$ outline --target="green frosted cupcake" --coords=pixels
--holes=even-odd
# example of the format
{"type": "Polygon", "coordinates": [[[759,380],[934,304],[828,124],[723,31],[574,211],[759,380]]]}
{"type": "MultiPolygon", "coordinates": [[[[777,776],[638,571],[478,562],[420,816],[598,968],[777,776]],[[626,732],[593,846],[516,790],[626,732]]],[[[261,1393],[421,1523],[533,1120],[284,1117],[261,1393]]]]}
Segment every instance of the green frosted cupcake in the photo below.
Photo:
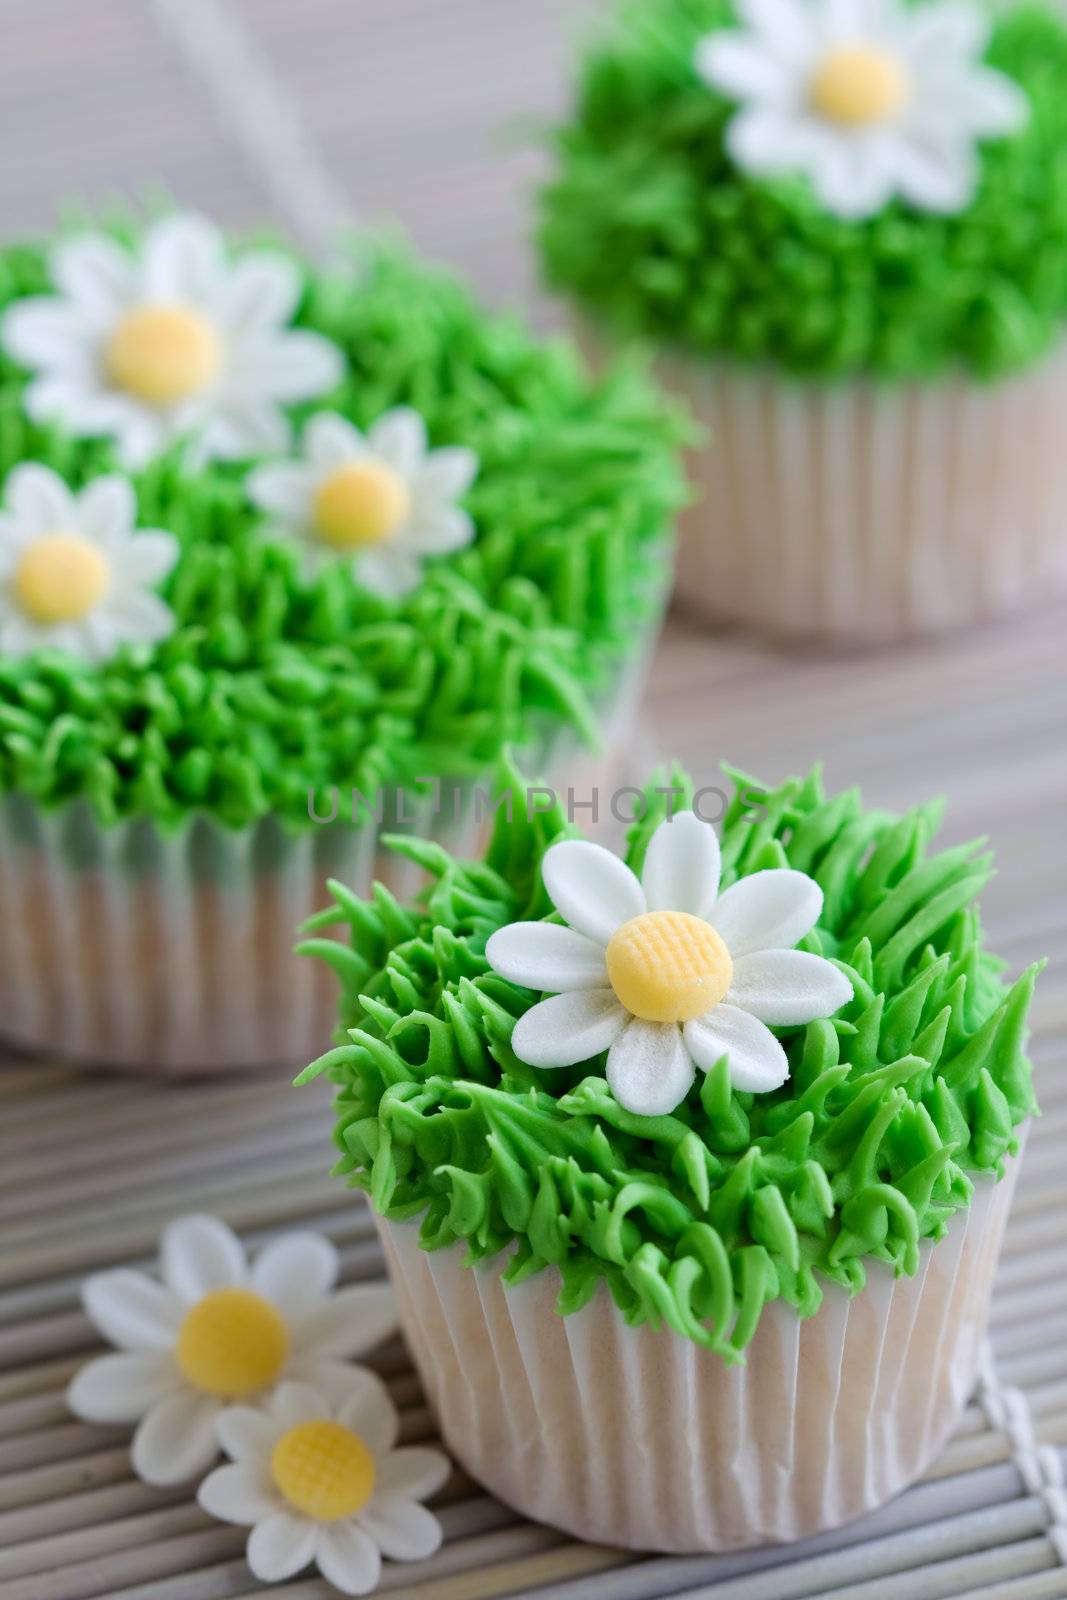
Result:
{"type": "Polygon", "coordinates": [[[678,591],[682,603],[708,617],[860,642],[929,632],[1041,598],[1067,581],[1061,513],[1067,486],[1058,430],[1067,312],[1067,24],[1054,6],[845,0],[622,0],[613,21],[592,38],[579,68],[573,113],[556,137],[556,169],[541,198],[540,244],[548,282],[571,298],[597,339],[640,338],[661,350],[665,370],[705,424],[709,442],[692,461],[701,499],[683,528],[678,591]]]}
{"type": "Polygon", "coordinates": [[[489,1490],[528,1515],[597,1541],[660,1550],[716,1550],[806,1536],[875,1507],[924,1471],[952,1428],[975,1380],[995,1265],[1025,1122],[1035,1108],[1024,1038],[1036,967],[1011,986],[983,946],[975,902],[991,866],[971,845],[934,853],[935,805],[899,817],[864,809],[856,791],[827,798],[816,775],[768,790],[739,774],[716,836],[717,794],[676,775],[673,787],[651,786],[623,859],[578,838],[559,813],[534,815],[518,778],[504,795],[486,860],[460,863],[434,844],[394,842],[434,879],[422,902],[402,906],[382,890],[366,901],[341,888],[309,931],[347,924],[350,948],[308,941],[341,974],[343,1042],[308,1069],[337,1083],[339,1173],[369,1194],[399,1297],[406,1333],[450,1449],[489,1490]]]}
{"type": "Polygon", "coordinates": [[[381,820],[472,842],[469,791],[509,740],[558,775],[577,746],[607,741],[653,638],[668,580],[671,515],[680,498],[677,418],[631,368],[592,384],[566,346],[537,344],[517,321],[486,315],[454,281],[394,248],[361,245],[344,268],[321,273],[273,246],[230,244],[203,218],[168,215],[142,228],[127,222],[0,251],[0,761],[4,1034],[12,1041],[106,1061],[194,1068],[306,1059],[322,1029],[327,989],[290,956],[291,928],[321,900],[329,870],[369,888],[381,820]]]}

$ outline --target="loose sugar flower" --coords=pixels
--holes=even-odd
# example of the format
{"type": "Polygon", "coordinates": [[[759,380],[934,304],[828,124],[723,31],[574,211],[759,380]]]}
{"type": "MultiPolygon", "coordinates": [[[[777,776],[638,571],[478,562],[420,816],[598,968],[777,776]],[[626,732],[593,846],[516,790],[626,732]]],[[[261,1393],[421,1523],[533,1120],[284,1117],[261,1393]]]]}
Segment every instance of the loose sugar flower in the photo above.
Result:
{"type": "Polygon", "coordinates": [[[125,643],[155,644],[168,635],[176,624],[173,614],[154,589],[171,571],[179,553],[178,540],[167,531],[136,530],[137,504],[131,485],[119,476],[100,477],[75,494],[55,472],[39,464],[26,463],[11,470],[4,484],[0,523],[0,654],[20,656],[46,647],[61,650],[96,664],[107,660],[125,643]]]}
{"type": "Polygon", "coordinates": [[[218,1437],[234,1464],[219,1467],[204,1480],[197,1498],[212,1516],[251,1528],[246,1555],[253,1574],[266,1583],[287,1579],[312,1563],[342,1594],[363,1595],[377,1587],[382,1555],[400,1562],[430,1557],[442,1542],[441,1524],[419,1501],[437,1491],[449,1477],[449,1463],[439,1451],[418,1447],[396,1449],[398,1417],[383,1384],[370,1372],[357,1372],[348,1395],[333,1403],[309,1384],[284,1383],[265,1409],[230,1408],[218,1420],[218,1437]]]}
{"type": "Polygon", "coordinates": [[[322,412],[311,419],[304,430],[302,460],[266,464],[254,470],[247,483],[251,501],[274,517],[270,532],[300,542],[312,572],[329,561],[347,560],[358,583],[385,597],[400,597],[418,584],[424,559],[457,550],[472,542],[474,531],[469,514],[457,504],[477,475],[478,459],[473,451],[458,446],[429,450],[424,420],[413,410],[398,407],[382,416],[365,436],[341,415],[322,412]]]}
{"type": "Polygon", "coordinates": [[[597,844],[570,839],[551,846],[541,863],[545,888],[567,926],[535,921],[510,924],[491,935],[485,952],[495,972],[525,987],[552,994],[518,1019],[510,1042],[519,1059],[545,1069],[571,1066],[608,1051],[606,1077],[618,1103],[634,1113],[651,1116],[670,1113],[685,1098],[698,1067],[707,1072],[725,1056],[734,1087],[759,1094],[779,1088],[790,1074],[785,1050],[768,1025],[793,1026],[833,1014],[852,996],[851,984],[838,968],[820,956],[791,948],[818,922],[823,894],[813,879],[798,871],[777,868],[743,877],[719,896],[720,852],[714,829],[690,811],[662,822],[650,840],[640,881],[624,862],[597,844]]]}
{"type": "Polygon", "coordinates": [[[745,28],[711,34],[698,45],[697,68],[711,86],[742,105],[727,128],[727,149],[741,170],[759,175],[806,171],[824,208],[845,218],[864,218],[880,212],[896,194],[919,209],[943,213],[959,212],[972,200],[979,178],[975,141],[1011,134],[1025,122],[1029,105],[1016,83],[983,63],[992,18],[960,0],[908,6],[897,0],[738,0],[737,10],[745,28]]]}
{"type": "Polygon", "coordinates": [[[9,356],[35,374],[25,390],[25,408],[33,419],[57,422],[73,435],[114,438],[125,466],[137,468],[181,438],[188,437],[192,459],[243,459],[288,448],[291,428],[282,406],[316,397],[338,384],[344,367],[339,350],[320,334],[288,327],[301,295],[301,274],[282,254],[254,250],[228,262],[221,234],[209,221],[194,215],[172,215],[148,228],[138,248],[128,249],[106,234],[78,235],[55,245],[48,262],[56,295],[26,298],[11,305],[0,326],[0,339],[9,356]]]}
{"type": "Polygon", "coordinates": [[[161,1283],[137,1270],[119,1269],[89,1277],[82,1298],[90,1320],[121,1352],[93,1360],[72,1379],[67,1401],[76,1415],[101,1423],[139,1422],[132,1446],[133,1469],[149,1484],[175,1484],[205,1471],[217,1454],[215,1422],[227,1403],[268,1393],[283,1378],[309,1379],[333,1393],[351,1386],[353,1369],[344,1361],[377,1345],[395,1326],[391,1298],[386,1287],[360,1286],[334,1291],[338,1267],[337,1250],[324,1238],[311,1232],[283,1235],[266,1246],[249,1266],[241,1243],[225,1224],[208,1216],[191,1216],[170,1224],[161,1238],[161,1283]]]}

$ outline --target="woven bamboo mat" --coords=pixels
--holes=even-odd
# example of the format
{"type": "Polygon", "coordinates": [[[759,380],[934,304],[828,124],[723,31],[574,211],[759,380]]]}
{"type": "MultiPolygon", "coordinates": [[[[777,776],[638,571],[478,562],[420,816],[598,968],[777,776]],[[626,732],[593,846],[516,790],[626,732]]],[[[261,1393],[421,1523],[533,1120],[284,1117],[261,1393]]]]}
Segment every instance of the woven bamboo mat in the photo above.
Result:
{"type": "MultiPolygon", "coordinates": [[[[667,631],[646,704],[645,735],[628,753],[635,774],[655,755],[678,755],[707,783],[724,757],[773,782],[823,756],[830,786],[862,783],[869,803],[901,808],[941,791],[950,797],[946,841],[989,833],[1001,868],[984,901],[991,941],[1016,971],[1042,952],[1053,958],[1035,1006],[1034,1054],[1045,1115],[1032,1134],[999,1276],[992,1333],[997,1389],[977,1397],[928,1478],[873,1517],[809,1544],[727,1558],[643,1559],[580,1544],[523,1521],[457,1472],[439,1498],[446,1545],[428,1564],[388,1568],[384,1588],[420,1600],[483,1600],[536,1594],[562,1600],[804,1600],[930,1600],[940,1596],[1046,1600],[1067,1598],[1067,1552],[1050,1521],[1064,1506],[1034,1476],[1033,1446],[1051,1447],[1044,1465],[1067,1463],[1067,1092],[1066,611],[928,648],[851,660],[781,654],[745,639],[711,639],[677,622],[667,631]]],[[[315,192],[315,147],[325,153],[343,204],[363,218],[396,215],[421,246],[463,267],[490,300],[524,299],[544,321],[525,247],[524,191],[538,169],[535,152],[500,135],[514,116],[548,117],[559,102],[568,35],[597,0],[103,0],[77,7],[69,0],[8,1],[0,60],[0,134],[10,157],[0,172],[0,225],[6,234],[48,225],[63,198],[137,194],[159,179],[181,200],[243,223],[287,208],[241,113],[241,51],[198,60],[184,23],[208,13],[238,22],[273,74],[280,99],[258,97],[268,145],[302,116],[311,154],[307,190],[315,192]]],[[[242,1533],[208,1521],[183,1490],[151,1491],[130,1477],[125,1431],[78,1424],[65,1411],[62,1394],[72,1371],[98,1348],[77,1301],[82,1276],[105,1265],[149,1265],[162,1224],[194,1207],[222,1214],[253,1244],[294,1223],[321,1227],[340,1245],[347,1280],[380,1274],[381,1259],[363,1203],[329,1179],[327,1090],[256,1080],[185,1086],[73,1074],[47,1063],[14,1062],[0,1069],[0,1600],[236,1600],[262,1592],[241,1560],[242,1533]]],[[[405,1440],[431,1439],[434,1427],[399,1341],[375,1357],[403,1413],[405,1440]]],[[[325,1600],[329,1588],[313,1579],[275,1588],[279,1600],[325,1600]]]]}

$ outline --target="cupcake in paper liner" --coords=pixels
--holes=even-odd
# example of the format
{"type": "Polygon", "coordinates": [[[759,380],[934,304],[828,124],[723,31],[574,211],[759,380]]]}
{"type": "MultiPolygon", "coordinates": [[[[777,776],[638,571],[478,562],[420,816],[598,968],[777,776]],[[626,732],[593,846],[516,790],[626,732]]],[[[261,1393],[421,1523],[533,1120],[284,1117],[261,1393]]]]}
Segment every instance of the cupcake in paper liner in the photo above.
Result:
{"type": "Polygon", "coordinates": [[[325,274],[271,245],[229,242],[203,217],[171,215],[67,231],[50,243],[7,246],[0,258],[0,1030],[8,1042],[93,1061],[177,1070],[307,1061],[333,1010],[327,976],[292,956],[292,928],[322,902],[331,873],[367,892],[377,871],[401,888],[403,875],[376,859],[383,825],[476,847],[472,792],[508,740],[562,783],[579,749],[607,744],[638,683],[668,586],[672,512],[681,498],[678,417],[631,368],[592,383],[566,347],[538,345],[518,323],[485,315],[456,283],[395,247],[359,242],[346,265],[325,274]]]}
{"type": "Polygon", "coordinates": [[[547,281],[572,299],[592,346],[633,338],[659,350],[664,374],[690,402],[706,434],[691,463],[697,499],[683,523],[676,594],[680,606],[710,621],[740,622],[778,633],[862,643],[926,634],[1032,603],[1067,587],[1067,460],[1059,441],[1067,315],[1067,23],[1053,6],[990,7],[952,0],[622,0],[615,21],[591,43],[581,67],[573,115],[556,137],[556,169],[540,200],[540,248],[547,281]]]}
{"type": "Polygon", "coordinates": [[[369,1195],[397,1294],[405,1334],[449,1449],[489,1491],[529,1516],[595,1541],[661,1551],[715,1551],[807,1536],[876,1507],[921,1474],[938,1453],[974,1386],[995,1265],[1033,1095],[1024,1042],[1035,967],[1010,985],[983,946],[975,903],[991,865],[973,846],[932,851],[939,810],[928,805],[901,817],[864,808],[856,791],[827,798],[816,774],[769,790],[736,773],[731,799],[676,777],[648,789],[623,859],[581,838],[559,813],[529,819],[519,778],[483,861],[458,862],[435,845],[397,842],[435,881],[417,905],[336,895],[352,934],[341,1009],[345,1041],[306,1069],[336,1082],[338,1172],[369,1195]]]}

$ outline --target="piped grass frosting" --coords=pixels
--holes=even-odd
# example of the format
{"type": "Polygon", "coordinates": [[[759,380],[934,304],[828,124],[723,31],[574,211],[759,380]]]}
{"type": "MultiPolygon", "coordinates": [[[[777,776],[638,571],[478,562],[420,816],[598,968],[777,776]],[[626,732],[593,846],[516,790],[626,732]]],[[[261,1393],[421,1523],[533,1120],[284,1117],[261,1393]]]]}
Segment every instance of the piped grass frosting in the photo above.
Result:
{"type": "MultiPolygon", "coordinates": [[[[990,41],[976,70],[987,98],[993,70],[1003,93],[1024,97],[1026,115],[1017,131],[982,142],[974,152],[970,193],[948,196],[945,187],[967,181],[964,143],[946,139],[946,154],[961,170],[923,183],[930,210],[896,196],[867,215],[835,215],[805,171],[755,171],[773,155],[802,163],[810,126],[775,134],[780,150],[770,151],[770,119],[738,136],[738,98],[715,81],[764,92],[795,42],[787,31],[805,7],[792,6],[779,31],[779,58],[758,62],[747,44],[743,61],[734,42],[745,7],[722,0],[623,0],[613,25],[593,39],[581,62],[573,117],[555,135],[556,172],[540,196],[540,243],[547,279],[617,331],[712,355],[825,378],[866,371],[884,377],[928,377],[958,366],[987,377],[1026,367],[1054,343],[1067,312],[1067,23],[1050,8],[1026,4],[990,13],[976,7],[972,28],[945,16],[956,36],[917,48],[917,71],[934,73],[946,48],[989,25],[990,41]],[[715,47],[730,33],[732,55],[716,60],[715,47]],[[709,58],[719,72],[701,72],[709,58]]],[[[844,136],[826,185],[856,153],[855,128],[869,110],[856,97],[893,88],[891,56],[857,48],[840,49],[811,80],[844,136]]],[[[963,104],[959,79],[933,105],[914,154],[923,159],[922,137],[935,144],[963,104]]],[[[865,14],[857,4],[853,34],[863,39],[865,14]]],[[[812,156],[828,165],[823,135],[812,156]]],[[[769,23],[765,42],[772,57],[776,48],[769,23]]]]}
{"type": "MultiPolygon", "coordinates": [[[[340,1044],[306,1069],[303,1080],[326,1072],[337,1086],[337,1171],[391,1221],[418,1221],[425,1250],[464,1246],[469,1264],[499,1256],[510,1284],[554,1265],[561,1275],[560,1312],[574,1313],[605,1283],[627,1322],[662,1324],[733,1361],[741,1358],[767,1303],[783,1299],[804,1318],[817,1312],[827,1282],[858,1293],[873,1261],[915,1274],[923,1241],[938,1239],[971,1198],[975,1175],[999,1177],[1035,1104],[1025,1046],[1027,1009],[1038,967],[1009,985],[983,944],[975,899],[990,876],[991,859],[974,845],[932,850],[941,808],[931,803],[901,817],[864,807],[856,790],[828,797],[816,772],[769,791],[739,772],[721,827],[721,908],[738,907],[735,890],[810,879],[817,887],[818,922],[798,942],[795,914],[780,922],[781,943],[799,942],[795,971],[829,970],[844,986],[807,1009],[813,1021],[768,1029],[789,1070],[768,1092],[738,1088],[728,1056],[710,1059],[670,1114],[635,1114],[609,1089],[603,1052],[567,1067],[535,1068],[517,1049],[516,1025],[546,1001],[492,969],[485,946],[516,923],[554,928],[553,949],[567,936],[546,889],[545,856],[576,833],[559,811],[532,814],[521,778],[510,773],[485,861],[460,863],[435,844],[396,839],[393,846],[424,866],[433,879],[422,904],[403,907],[380,885],[366,901],[333,884],[334,904],[311,922],[303,951],[328,961],[342,981],[340,1044]],[[340,923],[348,943],[319,936],[340,923]]],[[[652,896],[651,845],[668,809],[684,813],[694,801],[690,780],[676,772],[669,787],[652,784],[629,836],[626,859],[652,896]]],[[[729,1001],[743,989],[737,960],[729,1001]]]]}
{"type": "MultiPolygon", "coordinates": [[[[684,427],[633,366],[591,383],[569,347],[536,342],[516,319],[487,315],[449,275],[417,264],[400,246],[365,243],[344,268],[319,272],[300,262],[296,304],[289,315],[285,271],[227,245],[222,267],[205,223],[168,242],[122,221],[78,257],[83,300],[69,304],[56,244],[17,244],[0,251],[0,316],[7,334],[0,360],[0,485],[29,462],[49,470],[19,479],[22,509],[41,522],[59,479],[69,514],[109,534],[125,509],[141,531],[130,540],[153,594],[132,596],[120,642],[103,661],[47,646],[17,651],[0,652],[0,793],[19,793],[50,809],[82,797],[104,823],[136,815],[170,828],[203,811],[234,829],[273,813],[295,828],[309,827],[309,791],[351,786],[363,793],[433,775],[459,779],[486,769],[506,740],[525,744],[567,728],[595,741],[597,700],[607,695],[660,606],[668,575],[671,514],[683,495],[676,452],[684,427]],[[295,497],[316,427],[321,451],[385,446],[418,469],[417,493],[437,495],[431,554],[406,562],[392,591],[345,559],[309,561],[299,540],[278,534],[276,509],[295,497]],[[191,278],[230,271],[228,316],[247,344],[246,373],[274,398],[238,392],[192,441],[162,437],[154,421],[183,394],[213,386],[221,357],[211,327],[168,302],[177,265],[191,278]],[[100,391],[90,390],[84,351],[68,350],[72,328],[92,344],[100,304],[126,270],[115,243],[134,260],[141,250],[156,286],[102,345],[100,391]],[[105,477],[112,487],[87,504],[77,496],[105,477]],[[263,333],[272,309],[287,331],[263,333]],[[46,412],[72,411],[77,428],[46,412]]],[[[85,566],[74,599],[50,575],[64,552],[41,547],[7,577],[37,629],[91,602],[104,581],[81,533],[62,533],[85,566]]],[[[324,530],[341,545],[352,517],[377,538],[379,521],[411,510],[406,483],[369,471],[314,503],[324,530]]],[[[3,528],[25,537],[9,502],[3,528]]]]}

